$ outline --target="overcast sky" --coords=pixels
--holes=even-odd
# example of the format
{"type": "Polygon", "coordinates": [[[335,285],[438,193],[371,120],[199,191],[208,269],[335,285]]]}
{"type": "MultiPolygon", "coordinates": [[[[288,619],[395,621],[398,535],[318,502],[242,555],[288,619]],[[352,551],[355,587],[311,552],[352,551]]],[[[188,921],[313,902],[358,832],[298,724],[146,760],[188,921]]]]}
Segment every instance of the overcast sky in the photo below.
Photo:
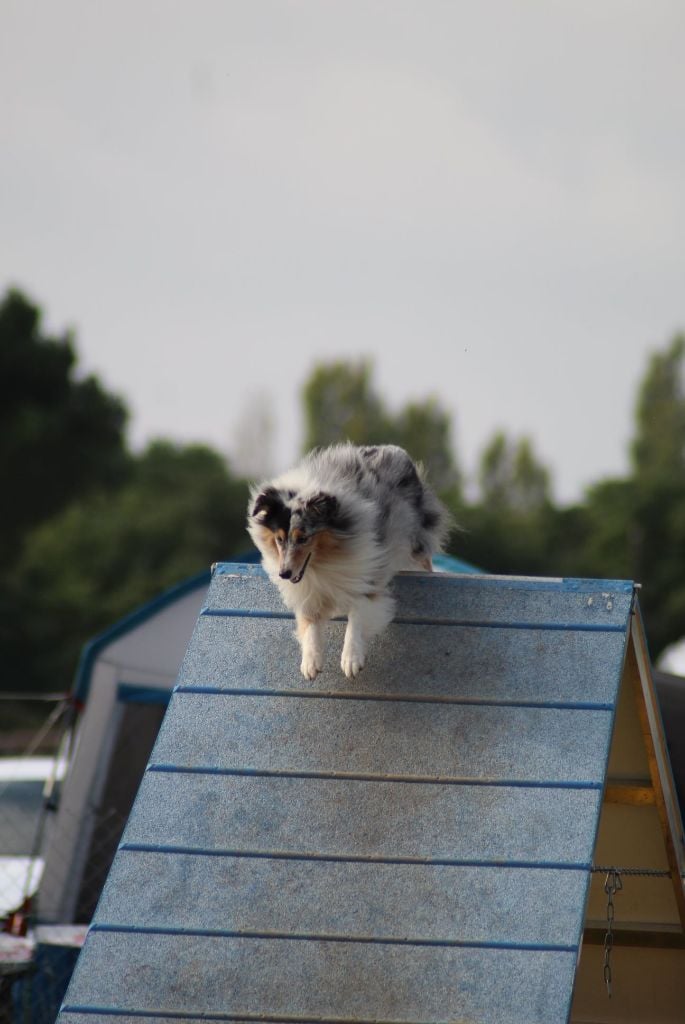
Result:
{"type": "Polygon", "coordinates": [[[132,411],[131,436],[136,447],[155,435],[204,440],[229,453],[251,403],[268,404],[277,425],[273,468],[281,468],[297,454],[301,434],[299,390],[316,360],[372,357],[378,388],[392,407],[435,393],[454,415],[456,449],[467,471],[496,428],[533,436],[539,455],[552,467],[558,498],[572,501],[592,480],[626,470],[636,388],[649,354],[685,325],[685,3],[662,0],[497,0],[467,3],[456,0],[273,0],[111,0],[3,0],[0,10],[0,288],[17,284],[44,307],[51,329],[75,328],[83,366],[125,397],[132,411]]]}

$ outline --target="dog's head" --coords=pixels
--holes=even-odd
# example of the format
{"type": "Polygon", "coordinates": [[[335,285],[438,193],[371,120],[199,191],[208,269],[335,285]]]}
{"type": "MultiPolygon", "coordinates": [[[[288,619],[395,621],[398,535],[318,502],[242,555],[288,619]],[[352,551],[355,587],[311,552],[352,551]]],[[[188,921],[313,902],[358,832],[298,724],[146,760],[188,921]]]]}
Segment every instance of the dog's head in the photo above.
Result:
{"type": "Polygon", "coordinates": [[[266,487],[251,499],[248,521],[248,530],[267,563],[278,567],[278,576],[295,584],[300,582],[310,562],[326,555],[330,556],[340,548],[342,537],[347,527],[347,521],[335,496],[322,492],[303,498],[290,491],[282,491],[274,487],[266,487]]]}

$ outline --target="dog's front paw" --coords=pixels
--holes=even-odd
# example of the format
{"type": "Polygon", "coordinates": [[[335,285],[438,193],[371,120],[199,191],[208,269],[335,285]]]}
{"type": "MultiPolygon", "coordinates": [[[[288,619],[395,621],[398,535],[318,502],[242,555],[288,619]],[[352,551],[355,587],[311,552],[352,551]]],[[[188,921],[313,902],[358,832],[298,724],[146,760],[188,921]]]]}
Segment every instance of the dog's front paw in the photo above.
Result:
{"type": "Polygon", "coordinates": [[[306,679],[313,680],[323,670],[323,656],[321,652],[315,651],[308,651],[303,653],[300,669],[302,674],[306,679]]]}
{"type": "Polygon", "coordinates": [[[363,650],[352,648],[348,649],[344,648],[342,653],[341,662],[341,667],[345,675],[349,678],[354,678],[360,673],[364,666],[365,660],[365,654],[363,650]]]}

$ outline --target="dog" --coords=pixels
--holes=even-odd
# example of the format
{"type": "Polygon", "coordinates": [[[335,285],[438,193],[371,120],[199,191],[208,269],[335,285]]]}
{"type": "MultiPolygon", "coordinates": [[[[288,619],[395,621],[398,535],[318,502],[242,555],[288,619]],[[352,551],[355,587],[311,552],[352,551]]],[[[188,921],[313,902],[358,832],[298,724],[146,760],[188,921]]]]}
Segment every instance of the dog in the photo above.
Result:
{"type": "Polygon", "coordinates": [[[313,681],[324,665],[323,623],[337,615],[346,615],[348,620],[341,657],[341,668],[348,678],[356,677],[364,666],[368,642],[385,628],[392,619],[396,605],[388,587],[395,574],[403,570],[432,570],[432,555],[440,551],[452,525],[448,511],[425,483],[421,466],[414,463],[405,450],[395,445],[361,446],[345,443],[311,451],[295,468],[251,491],[248,513],[248,532],[262,555],[262,565],[279,590],[286,607],[294,612],[302,657],[300,668],[303,677],[313,681]]]}

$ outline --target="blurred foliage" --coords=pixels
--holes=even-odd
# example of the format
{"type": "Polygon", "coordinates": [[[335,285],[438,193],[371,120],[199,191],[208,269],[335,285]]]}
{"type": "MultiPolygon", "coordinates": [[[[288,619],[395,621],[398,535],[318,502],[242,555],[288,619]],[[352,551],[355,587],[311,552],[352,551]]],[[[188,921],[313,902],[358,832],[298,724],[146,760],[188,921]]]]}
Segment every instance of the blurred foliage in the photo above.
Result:
{"type": "MultiPolygon", "coordinates": [[[[249,547],[244,527],[247,486],[212,448],[158,440],[136,455],[128,449],[125,433],[127,411],[123,400],[109,393],[95,376],[79,376],[73,336],[51,337],[42,331],[40,310],[18,291],[9,291],[0,304],[0,469],[5,491],[0,507],[0,689],[57,691],[69,687],[82,643],[161,590],[249,547]]],[[[468,499],[454,446],[451,416],[435,397],[412,401],[393,412],[375,389],[370,362],[336,362],[315,366],[302,392],[306,449],[349,439],[357,443],[397,443],[425,465],[429,479],[461,525],[452,535],[452,552],[487,571],[506,574],[627,578],[642,582],[641,602],[653,656],[685,634],[685,337],[679,336],[650,359],[637,395],[630,471],[627,477],[596,482],[577,505],[560,508],[554,501],[550,472],[538,457],[530,440],[496,432],[479,457],[475,496],[468,499]]]]}
{"type": "Polygon", "coordinates": [[[357,444],[365,444],[370,437],[388,439],[390,426],[383,404],[371,384],[371,365],[365,361],[354,364],[343,362],[321,365],[315,368],[303,389],[303,398],[305,422],[304,453],[316,446],[326,446],[345,439],[357,444]]]}
{"type": "Polygon", "coordinates": [[[95,377],[77,379],[75,347],[72,338],[54,339],[41,335],[39,310],[15,290],[0,305],[0,378],[3,397],[0,463],[8,497],[0,503],[0,657],[0,689],[16,691],[69,689],[82,643],[165,588],[249,547],[243,524],[248,495],[247,483],[232,476],[222,457],[208,447],[156,441],[138,456],[127,450],[124,433],[127,411],[122,401],[107,392],[95,377]]]}
{"type": "Polygon", "coordinates": [[[41,333],[41,312],[19,292],[12,289],[0,303],[0,478],[11,486],[11,500],[4,500],[0,508],[0,567],[13,557],[29,528],[61,511],[73,498],[118,485],[126,475],[129,458],[123,438],[127,415],[123,401],[105,391],[95,377],[76,378],[76,355],[71,335],[53,338],[41,333]]]}
{"type": "Polygon", "coordinates": [[[636,411],[636,422],[637,432],[632,444],[632,455],[635,478],[641,488],[675,481],[685,476],[685,380],[683,376],[683,360],[685,353],[685,335],[677,335],[664,352],[657,352],[652,355],[647,371],[639,390],[636,411]]]}
{"type": "Polygon", "coordinates": [[[304,450],[348,440],[356,444],[391,443],[405,448],[415,460],[422,462],[436,490],[444,497],[456,504],[460,495],[460,477],[452,448],[450,415],[433,396],[423,402],[410,402],[396,416],[390,412],[372,385],[370,362],[349,363],[340,361],[315,367],[302,392],[305,427],[304,450]]]}
{"type": "Polygon", "coordinates": [[[519,515],[523,520],[533,517],[551,504],[550,475],[546,468],[536,459],[530,439],[524,438],[515,443],[500,431],[493,438],[482,453],[479,474],[480,491],[482,503],[499,514],[519,515]]]}
{"type": "Polygon", "coordinates": [[[113,495],[101,494],[74,503],[56,517],[34,530],[13,575],[15,607],[22,609],[14,637],[3,655],[15,680],[26,675],[25,652],[29,644],[34,653],[30,661],[34,675],[23,683],[37,689],[58,688],[71,678],[82,643],[161,591],[249,546],[244,538],[244,520],[248,496],[246,483],[231,479],[221,458],[210,449],[199,446],[178,447],[162,440],[154,443],[135,460],[129,480],[113,495]]]}
{"type": "Polygon", "coordinates": [[[685,337],[678,334],[663,351],[653,352],[637,394],[631,473],[624,479],[606,479],[589,488],[583,501],[572,507],[558,507],[553,500],[551,473],[539,459],[529,438],[512,439],[499,430],[481,452],[477,473],[477,498],[467,501],[462,493],[462,478],[452,446],[450,418],[435,399],[412,403],[392,416],[374,389],[369,362],[323,364],[314,370],[303,391],[307,447],[349,439],[359,443],[390,442],[400,444],[426,465],[431,483],[449,505],[460,526],[451,539],[453,553],[488,572],[509,574],[631,579],[644,584],[640,600],[653,658],[685,632],[685,337]]]}

